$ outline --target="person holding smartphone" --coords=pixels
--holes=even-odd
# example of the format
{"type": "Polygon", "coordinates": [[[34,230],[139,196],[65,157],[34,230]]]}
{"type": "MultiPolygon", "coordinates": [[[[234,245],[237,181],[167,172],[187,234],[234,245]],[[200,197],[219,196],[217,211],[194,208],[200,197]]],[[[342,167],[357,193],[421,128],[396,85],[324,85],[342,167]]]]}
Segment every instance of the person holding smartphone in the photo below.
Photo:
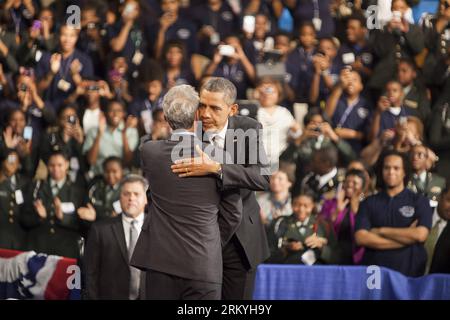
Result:
{"type": "Polygon", "coordinates": [[[377,96],[389,80],[395,77],[396,73],[396,63],[399,58],[413,58],[423,50],[424,46],[424,36],[420,27],[409,22],[405,15],[409,8],[408,1],[404,0],[393,0],[391,8],[392,13],[392,17],[383,30],[374,29],[371,33],[369,41],[378,62],[375,66],[371,77],[368,83],[368,87],[372,89],[377,96]]]}
{"type": "Polygon", "coordinates": [[[75,108],[71,106],[67,106],[60,110],[58,117],[57,126],[49,129],[42,137],[40,144],[40,158],[46,163],[53,151],[63,151],[69,160],[69,172],[68,172],[70,180],[77,183],[81,186],[85,186],[85,178],[84,176],[87,170],[87,165],[82,153],[82,147],[84,140],[84,134],[80,124],[80,121],[75,108]]]}

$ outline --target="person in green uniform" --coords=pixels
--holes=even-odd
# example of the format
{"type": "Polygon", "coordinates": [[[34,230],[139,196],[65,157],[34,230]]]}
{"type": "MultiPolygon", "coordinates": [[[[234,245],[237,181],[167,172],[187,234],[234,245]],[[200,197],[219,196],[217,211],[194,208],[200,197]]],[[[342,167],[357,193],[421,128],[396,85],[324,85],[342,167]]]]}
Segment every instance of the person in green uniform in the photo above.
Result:
{"type": "Polygon", "coordinates": [[[88,191],[89,203],[87,208],[93,209],[95,211],[94,220],[98,221],[107,218],[114,217],[121,213],[119,184],[123,176],[123,169],[122,160],[116,156],[111,156],[104,161],[103,166],[103,178],[94,182],[88,191]]]}
{"type": "Polygon", "coordinates": [[[272,222],[268,235],[268,239],[271,252],[271,257],[265,262],[269,263],[292,264],[305,264],[307,265],[332,263],[333,259],[333,248],[335,244],[333,233],[329,225],[324,221],[319,220],[315,211],[314,196],[307,194],[301,194],[293,198],[292,206],[293,214],[289,216],[282,216],[272,222]]]}
{"type": "Polygon", "coordinates": [[[84,191],[71,182],[68,175],[69,165],[69,161],[64,153],[60,151],[55,151],[49,157],[47,165],[49,176],[46,180],[41,180],[37,181],[33,188],[34,210],[30,219],[32,222],[32,228],[29,234],[29,243],[30,249],[40,253],[44,253],[76,258],[79,256],[80,228],[81,222],[77,214],[77,209],[81,207],[85,202],[85,195],[84,191]]]}
{"type": "Polygon", "coordinates": [[[23,250],[26,238],[26,233],[24,226],[23,214],[27,208],[29,201],[29,180],[18,173],[20,166],[19,156],[15,150],[9,150],[5,153],[0,155],[0,164],[1,168],[0,173],[0,248],[16,250],[23,250]]]}
{"type": "Polygon", "coordinates": [[[430,156],[430,152],[428,148],[422,144],[420,145],[415,145],[411,150],[411,162],[413,170],[413,174],[407,186],[409,189],[416,193],[420,193],[427,197],[430,201],[430,206],[433,208],[437,207],[439,197],[443,189],[445,189],[446,183],[445,179],[437,174],[429,171],[428,162],[430,156]]]}

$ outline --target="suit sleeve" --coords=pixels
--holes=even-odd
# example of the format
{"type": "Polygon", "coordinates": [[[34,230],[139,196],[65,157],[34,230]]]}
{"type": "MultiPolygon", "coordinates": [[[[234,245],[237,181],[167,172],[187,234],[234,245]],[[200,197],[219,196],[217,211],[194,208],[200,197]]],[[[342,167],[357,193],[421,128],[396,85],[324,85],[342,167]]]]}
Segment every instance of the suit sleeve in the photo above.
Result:
{"type": "Polygon", "coordinates": [[[89,235],[86,242],[85,255],[84,254],[85,276],[86,281],[85,286],[85,294],[87,299],[94,300],[99,298],[99,274],[100,264],[101,250],[98,229],[96,225],[92,225],[94,226],[90,229],[89,235]]]}
{"type": "Polygon", "coordinates": [[[227,190],[223,190],[221,194],[221,201],[219,205],[219,213],[218,220],[221,237],[222,247],[226,245],[236,231],[239,226],[242,219],[242,215],[243,209],[242,199],[240,195],[239,189],[231,189],[227,190]]]}
{"type": "MultiPolygon", "coordinates": [[[[270,169],[270,164],[263,146],[260,142],[260,137],[257,133],[257,164],[222,164],[222,185],[224,189],[233,188],[243,188],[256,191],[265,191],[269,189],[270,169]]],[[[258,123],[255,129],[259,132],[262,128],[261,124],[258,123]]],[[[246,148],[245,152],[249,152],[250,148],[246,148]]]]}

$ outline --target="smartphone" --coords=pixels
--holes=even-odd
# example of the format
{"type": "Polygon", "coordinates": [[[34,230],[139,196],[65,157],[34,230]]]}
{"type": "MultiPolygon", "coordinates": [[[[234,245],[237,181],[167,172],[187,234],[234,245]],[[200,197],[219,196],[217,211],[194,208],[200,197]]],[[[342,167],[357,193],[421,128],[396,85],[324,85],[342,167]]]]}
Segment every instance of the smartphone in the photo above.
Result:
{"type": "Polygon", "coordinates": [[[68,119],[68,123],[72,125],[75,125],[76,123],[77,118],[76,117],[75,115],[70,115],[68,119]]]}
{"type": "Polygon", "coordinates": [[[42,22],[39,20],[34,20],[32,24],[32,30],[40,30],[42,27],[42,22]]]}
{"type": "Polygon", "coordinates": [[[32,138],[33,128],[30,126],[26,126],[24,129],[23,134],[23,138],[26,140],[31,140],[32,138]]]}
{"type": "Polygon", "coordinates": [[[135,7],[136,6],[132,3],[128,3],[128,5],[127,3],[124,9],[124,13],[125,15],[129,15],[134,11],[135,7]]]}
{"type": "Polygon", "coordinates": [[[394,11],[392,12],[393,20],[398,21],[400,21],[402,18],[402,13],[399,11],[394,11]]]}
{"type": "Polygon", "coordinates": [[[254,33],[255,31],[255,16],[247,15],[243,17],[243,31],[249,33],[254,33]]]}
{"type": "Polygon", "coordinates": [[[235,54],[235,50],[233,46],[229,45],[219,45],[219,51],[220,55],[224,56],[228,56],[229,57],[234,55],[235,54]]]}
{"type": "Polygon", "coordinates": [[[354,53],[350,52],[342,55],[342,60],[344,64],[349,65],[354,63],[356,59],[354,53]]]}

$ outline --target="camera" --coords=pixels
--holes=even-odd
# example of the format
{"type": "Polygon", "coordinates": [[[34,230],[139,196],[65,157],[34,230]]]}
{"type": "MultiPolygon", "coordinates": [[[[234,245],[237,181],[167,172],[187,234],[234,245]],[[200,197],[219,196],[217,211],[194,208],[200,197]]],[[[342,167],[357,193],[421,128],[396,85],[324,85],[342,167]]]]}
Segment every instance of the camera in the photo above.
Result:
{"type": "Polygon", "coordinates": [[[229,45],[220,45],[219,47],[219,51],[220,55],[229,57],[234,55],[235,53],[235,48],[233,46],[229,45]]]}
{"type": "Polygon", "coordinates": [[[88,30],[96,29],[97,28],[97,24],[93,22],[91,22],[87,24],[86,27],[88,30]]]}
{"type": "Polygon", "coordinates": [[[321,133],[321,128],[319,124],[318,126],[313,129],[313,131],[315,131],[319,133],[321,133]]]}
{"type": "Polygon", "coordinates": [[[75,125],[76,123],[76,119],[78,118],[74,115],[70,115],[68,118],[68,123],[72,125],[75,125]]]}
{"type": "Polygon", "coordinates": [[[23,83],[19,85],[19,90],[25,92],[29,89],[28,88],[26,84],[23,83]]]}
{"type": "Polygon", "coordinates": [[[87,88],[88,91],[97,91],[99,90],[99,86],[97,85],[89,85],[87,88]]]}

